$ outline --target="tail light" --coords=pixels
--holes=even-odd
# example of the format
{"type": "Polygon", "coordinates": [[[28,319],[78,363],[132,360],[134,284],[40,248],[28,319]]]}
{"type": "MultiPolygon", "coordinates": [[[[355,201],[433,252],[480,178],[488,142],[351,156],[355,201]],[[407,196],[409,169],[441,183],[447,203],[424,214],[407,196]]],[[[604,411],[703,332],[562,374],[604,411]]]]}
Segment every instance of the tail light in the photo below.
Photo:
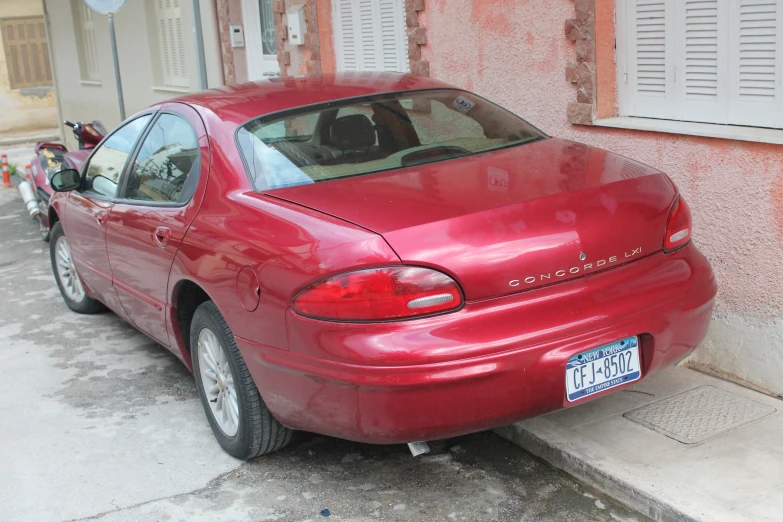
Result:
{"type": "Polygon", "coordinates": [[[664,244],[664,251],[670,252],[679,248],[685,245],[690,241],[692,232],[692,220],[689,208],[683,197],[679,196],[675,201],[670,212],[665,235],[664,244]]]}
{"type": "Polygon", "coordinates": [[[338,275],[316,282],[300,291],[293,299],[292,308],[298,314],[319,319],[343,321],[380,321],[410,318],[456,310],[464,304],[462,294],[456,282],[448,276],[438,271],[419,267],[398,266],[359,270],[338,275]]]}

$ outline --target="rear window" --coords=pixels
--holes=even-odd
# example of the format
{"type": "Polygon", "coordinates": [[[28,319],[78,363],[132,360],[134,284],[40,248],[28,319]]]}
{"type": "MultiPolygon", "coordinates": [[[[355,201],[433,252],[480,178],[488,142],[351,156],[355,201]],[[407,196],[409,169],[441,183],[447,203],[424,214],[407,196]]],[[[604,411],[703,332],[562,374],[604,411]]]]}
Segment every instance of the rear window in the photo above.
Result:
{"type": "Polygon", "coordinates": [[[338,101],[259,118],[242,126],[237,133],[238,145],[255,190],[261,191],[415,166],[516,146],[543,138],[543,134],[520,118],[482,98],[463,91],[440,89],[434,90],[402,92],[338,101]]]}

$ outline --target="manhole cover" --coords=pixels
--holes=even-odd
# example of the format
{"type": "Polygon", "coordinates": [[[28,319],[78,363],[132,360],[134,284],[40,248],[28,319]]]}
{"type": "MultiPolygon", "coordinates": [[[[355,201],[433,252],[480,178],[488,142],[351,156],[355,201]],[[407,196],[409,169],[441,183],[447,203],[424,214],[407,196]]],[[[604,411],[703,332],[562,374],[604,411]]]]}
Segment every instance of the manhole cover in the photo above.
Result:
{"type": "Polygon", "coordinates": [[[776,409],[713,386],[703,386],[625,413],[626,418],[685,444],[694,444],[742,426],[775,413],[776,409]]]}

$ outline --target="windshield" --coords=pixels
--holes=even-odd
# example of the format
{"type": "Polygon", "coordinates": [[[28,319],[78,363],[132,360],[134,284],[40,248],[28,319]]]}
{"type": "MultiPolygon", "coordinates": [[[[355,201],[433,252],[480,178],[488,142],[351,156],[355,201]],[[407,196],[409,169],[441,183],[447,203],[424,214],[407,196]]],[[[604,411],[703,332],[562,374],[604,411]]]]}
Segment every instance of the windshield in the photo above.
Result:
{"type": "Polygon", "coordinates": [[[478,96],[460,90],[439,89],[433,90],[402,92],[337,101],[253,120],[240,128],[237,135],[238,144],[254,188],[259,191],[416,166],[528,143],[545,137],[542,133],[518,117],[478,96]]]}

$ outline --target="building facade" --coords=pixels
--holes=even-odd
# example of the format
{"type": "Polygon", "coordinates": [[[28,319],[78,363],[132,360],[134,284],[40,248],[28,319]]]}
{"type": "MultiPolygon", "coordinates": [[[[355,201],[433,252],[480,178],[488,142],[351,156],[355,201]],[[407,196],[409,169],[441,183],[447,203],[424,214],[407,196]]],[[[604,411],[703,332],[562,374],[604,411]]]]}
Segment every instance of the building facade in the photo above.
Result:
{"type": "MultiPolygon", "coordinates": [[[[126,114],[130,115],[152,104],[198,89],[198,65],[193,28],[192,3],[188,0],[128,0],[115,17],[115,29],[126,114]]],[[[57,91],[62,119],[91,121],[97,119],[111,129],[120,122],[116,86],[107,17],[94,13],[80,0],[42,0],[49,26],[57,91]]],[[[204,29],[204,41],[208,86],[213,87],[223,85],[215,2],[200,1],[200,12],[204,29]]],[[[70,132],[63,132],[68,146],[76,146],[70,132]]]]}
{"type": "Polygon", "coordinates": [[[693,209],[695,240],[713,265],[720,288],[713,324],[708,339],[695,353],[690,363],[779,395],[783,394],[783,241],[783,37],[783,1],[707,0],[552,0],[545,2],[506,1],[428,0],[418,19],[428,38],[421,51],[433,76],[474,90],[497,101],[554,135],[593,145],[637,159],[670,174],[693,209]]]}
{"type": "Polygon", "coordinates": [[[0,0],[0,135],[11,135],[15,133],[51,129],[57,126],[57,116],[56,103],[50,60],[48,40],[43,10],[40,2],[24,0],[0,0]]]}
{"type": "MultiPolygon", "coordinates": [[[[582,142],[631,157],[665,171],[674,179],[694,212],[695,240],[713,265],[720,287],[711,333],[689,362],[693,365],[777,395],[783,394],[783,214],[783,0],[269,0],[202,0],[201,5],[210,86],[263,80],[269,77],[349,71],[407,71],[443,80],[496,101],[552,135],[582,142]]],[[[128,112],[196,86],[188,2],[172,0],[131,0],[116,20],[128,112]],[[156,42],[168,41],[163,26],[169,4],[177,4],[183,29],[183,51],[175,55],[156,42]]],[[[51,20],[58,88],[64,117],[101,118],[113,125],[118,120],[105,21],[80,15],[75,0],[44,0],[51,20]]]]}

